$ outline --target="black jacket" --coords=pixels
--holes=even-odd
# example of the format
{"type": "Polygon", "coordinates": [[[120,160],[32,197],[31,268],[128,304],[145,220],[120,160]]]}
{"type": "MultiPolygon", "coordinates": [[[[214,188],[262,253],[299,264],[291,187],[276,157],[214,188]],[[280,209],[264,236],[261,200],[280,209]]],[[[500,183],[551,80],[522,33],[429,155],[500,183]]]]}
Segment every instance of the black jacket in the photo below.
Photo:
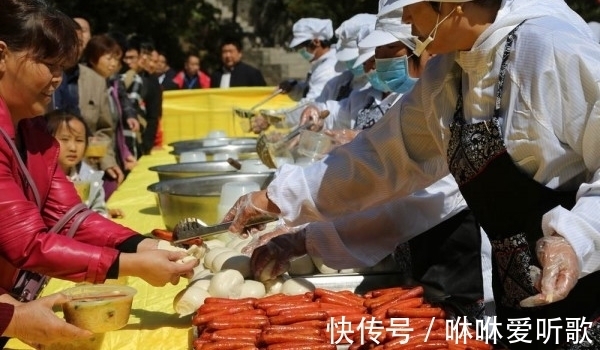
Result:
{"type": "MultiPolygon", "coordinates": [[[[230,87],[259,86],[266,86],[266,83],[262,74],[261,71],[249,65],[242,62],[240,62],[234,66],[231,72],[230,87]]],[[[226,71],[223,66],[211,75],[211,88],[219,88],[222,75],[226,71]]]]}

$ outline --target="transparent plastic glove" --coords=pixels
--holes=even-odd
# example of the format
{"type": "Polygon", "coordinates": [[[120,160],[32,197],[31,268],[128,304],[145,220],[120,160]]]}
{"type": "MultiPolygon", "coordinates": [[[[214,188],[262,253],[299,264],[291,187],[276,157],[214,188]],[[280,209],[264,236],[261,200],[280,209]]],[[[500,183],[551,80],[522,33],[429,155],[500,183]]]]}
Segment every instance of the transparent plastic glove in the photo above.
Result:
{"type": "Polygon", "coordinates": [[[248,256],[251,256],[254,250],[259,247],[264,245],[269,242],[273,238],[284,234],[291,233],[293,229],[284,224],[281,224],[271,231],[263,234],[259,236],[255,236],[253,240],[241,250],[241,253],[248,256]]]}
{"type": "MultiPolygon", "coordinates": [[[[232,221],[233,222],[229,229],[230,232],[238,234],[244,238],[248,237],[245,231],[245,228],[254,222],[263,221],[269,219],[273,219],[278,217],[278,213],[268,211],[269,201],[266,195],[266,191],[254,191],[256,192],[251,192],[239,198],[233,206],[224,217],[222,222],[232,221]]],[[[251,232],[265,229],[265,224],[252,227],[251,232]]]]}
{"type": "Polygon", "coordinates": [[[334,147],[340,146],[350,142],[357,136],[360,130],[345,129],[338,129],[336,130],[325,130],[323,133],[331,137],[334,141],[334,147]]]}
{"type": "Polygon", "coordinates": [[[260,114],[257,115],[251,118],[251,131],[255,134],[259,134],[264,131],[268,129],[270,125],[267,118],[264,116],[260,114]]]}
{"type": "Polygon", "coordinates": [[[304,110],[301,115],[299,125],[303,125],[309,122],[311,122],[314,124],[308,129],[313,131],[318,132],[323,129],[324,123],[324,119],[320,118],[320,111],[318,107],[314,105],[308,105],[304,110]]]}
{"type": "Polygon", "coordinates": [[[282,92],[284,93],[289,93],[297,84],[298,83],[297,80],[293,79],[287,79],[289,80],[285,80],[279,83],[278,88],[284,91],[282,92]]]}
{"type": "Polygon", "coordinates": [[[540,293],[522,300],[519,304],[523,307],[531,307],[540,306],[563,300],[573,288],[577,282],[580,270],[577,257],[572,247],[563,237],[557,236],[549,236],[539,239],[536,245],[536,250],[539,261],[542,267],[540,285],[540,293]]]}
{"type": "Polygon", "coordinates": [[[275,278],[288,271],[291,259],[307,254],[306,243],[306,230],[303,228],[295,232],[291,232],[279,235],[273,238],[264,245],[255,249],[251,257],[250,263],[252,271],[256,280],[261,281],[267,281],[275,278]]]}

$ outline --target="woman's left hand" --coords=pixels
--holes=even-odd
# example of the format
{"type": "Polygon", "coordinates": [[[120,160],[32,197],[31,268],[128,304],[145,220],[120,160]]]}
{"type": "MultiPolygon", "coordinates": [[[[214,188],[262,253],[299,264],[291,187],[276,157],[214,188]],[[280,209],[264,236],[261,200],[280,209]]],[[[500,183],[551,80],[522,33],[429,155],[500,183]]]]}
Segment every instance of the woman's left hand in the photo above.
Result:
{"type": "Polygon", "coordinates": [[[537,256],[542,268],[539,286],[542,293],[524,299],[519,303],[523,307],[531,307],[540,306],[563,300],[575,286],[578,280],[580,270],[577,256],[572,247],[566,239],[557,235],[543,237],[538,241],[536,247],[537,256]]]}

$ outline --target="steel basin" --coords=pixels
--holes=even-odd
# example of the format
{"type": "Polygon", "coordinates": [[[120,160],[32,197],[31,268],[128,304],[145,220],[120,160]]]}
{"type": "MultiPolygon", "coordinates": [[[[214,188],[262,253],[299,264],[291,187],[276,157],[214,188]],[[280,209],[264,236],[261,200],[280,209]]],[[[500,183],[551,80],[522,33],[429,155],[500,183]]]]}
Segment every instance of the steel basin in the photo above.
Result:
{"type": "Polygon", "coordinates": [[[149,170],[157,172],[160,181],[165,181],[169,180],[187,178],[208,175],[227,173],[236,171],[237,170],[226,161],[209,161],[207,162],[179,163],[162,165],[150,167],[149,170]]]}
{"type": "Polygon", "coordinates": [[[173,148],[173,150],[179,153],[184,151],[195,150],[199,148],[210,147],[215,147],[210,144],[219,143],[225,143],[228,145],[247,145],[252,144],[256,146],[257,138],[249,137],[225,138],[207,138],[187,140],[179,141],[168,144],[173,148]]]}
{"type": "Polygon", "coordinates": [[[220,194],[221,188],[225,183],[239,181],[252,181],[258,183],[263,190],[271,181],[274,173],[226,173],[228,174],[209,175],[189,178],[161,181],[148,186],[148,190],[155,193],[158,206],[165,225],[168,230],[172,230],[181,219],[189,217],[195,217],[200,219],[210,225],[218,223],[221,218],[217,218],[217,208],[220,198],[220,194]]]}
{"type": "Polygon", "coordinates": [[[170,154],[173,154],[178,162],[180,158],[181,153],[186,152],[192,151],[199,152],[205,152],[207,161],[213,161],[215,154],[224,153],[235,153],[238,155],[237,159],[245,159],[258,158],[258,155],[256,151],[256,143],[251,144],[231,145],[216,146],[195,148],[194,149],[176,150],[171,151],[170,154]]]}

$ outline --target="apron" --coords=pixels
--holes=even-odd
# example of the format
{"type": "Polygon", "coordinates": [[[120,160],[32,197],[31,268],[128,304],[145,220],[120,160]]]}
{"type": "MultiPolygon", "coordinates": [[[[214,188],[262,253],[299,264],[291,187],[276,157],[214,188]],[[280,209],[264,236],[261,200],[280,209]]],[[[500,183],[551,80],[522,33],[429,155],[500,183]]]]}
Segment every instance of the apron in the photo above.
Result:
{"type": "Polygon", "coordinates": [[[449,168],[459,185],[461,193],[490,239],[492,247],[493,284],[498,326],[503,342],[509,345],[510,349],[600,349],[600,329],[596,319],[600,310],[600,273],[596,272],[580,279],[574,288],[564,300],[546,306],[531,308],[520,308],[519,301],[538,293],[530,276],[530,266],[540,267],[535,251],[535,244],[542,236],[541,223],[542,215],[558,205],[570,210],[574,206],[576,191],[559,191],[548,188],[534,180],[515,165],[507,151],[502,135],[499,119],[499,112],[506,67],[518,26],[508,34],[498,81],[495,111],[491,120],[474,124],[466,124],[463,113],[461,85],[454,120],[450,126],[451,136],[448,151],[449,168]],[[568,318],[578,319],[581,323],[582,317],[592,326],[587,329],[587,336],[594,344],[579,343],[582,331],[577,338],[567,338],[567,330],[574,330],[573,322],[568,323],[568,318]],[[525,331],[528,343],[520,342],[514,335],[514,329],[508,332],[506,324],[515,323],[518,318],[529,318],[530,329],[525,331]],[[538,335],[547,333],[548,324],[560,326],[558,345],[553,331],[544,345],[545,337],[538,339],[538,335]],[[553,318],[560,319],[548,323],[553,318]],[[537,321],[543,319],[539,326],[537,321]]]}

